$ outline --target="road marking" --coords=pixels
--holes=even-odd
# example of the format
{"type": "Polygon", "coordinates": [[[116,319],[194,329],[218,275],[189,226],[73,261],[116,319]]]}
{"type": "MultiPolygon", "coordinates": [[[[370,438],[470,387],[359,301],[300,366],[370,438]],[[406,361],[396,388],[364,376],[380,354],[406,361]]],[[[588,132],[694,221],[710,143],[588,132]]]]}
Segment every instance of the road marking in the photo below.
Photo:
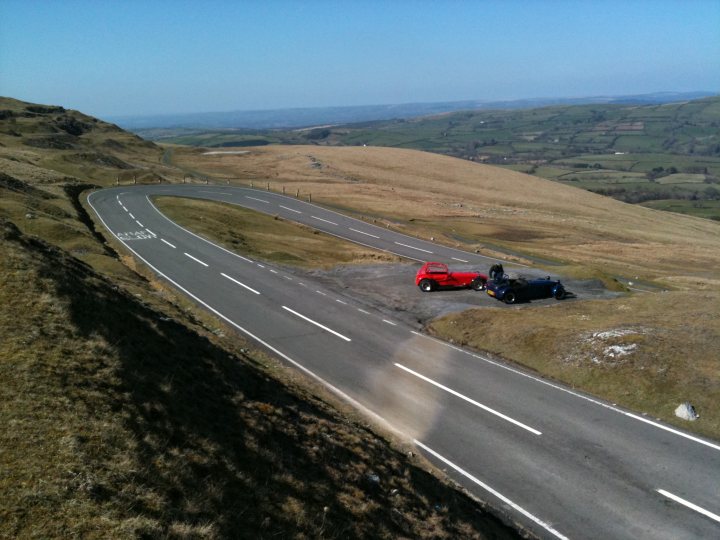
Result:
{"type": "Polygon", "coordinates": [[[382,319],[383,322],[393,326],[397,326],[397,324],[391,321],[384,319],[382,319]]]}
{"type": "Polygon", "coordinates": [[[347,302],[344,301],[339,299],[334,300],[339,303],[344,305],[348,305],[347,302]]]}
{"type": "Polygon", "coordinates": [[[129,212],[127,208],[123,205],[122,208],[127,212],[129,212]]]}
{"type": "Polygon", "coordinates": [[[258,295],[262,294],[258,291],[233,278],[229,276],[224,273],[221,273],[222,276],[233,282],[258,295]]]}
{"type": "Polygon", "coordinates": [[[174,249],[176,249],[176,246],[172,244],[166,240],[162,238],[161,237],[161,241],[168,245],[169,246],[174,249]]]}
{"type": "Polygon", "coordinates": [[[279,205],[279,207],[284,209],[295,213],[302,214],[302,212],[298,210],[281,205],[279,205]]]}
{"type": "Polygon", "coordinates": [[[145,230],[149,233],[154,237],[157,237],[157,235],[149,229],[147,227],[145,230]]]}
{"type": "Polygon", "coordinates": [[[473,482],[493,495],[517,511],[561,540],[569,540],[567,537],[555,529],[549,524],[541,520],[494,489],[449,460],[433,450],[421,442],[415,439],[414,443],[473,482]]]}
{"type": "Polygon", "coordinates": [[[300,282],[298,284],[301,286],[306,287],[308,286],[304,283],[300,282]]]}
{"type": "Polygon", "coordinates": [[[246,198],[260,202],[267,204],[270,204],[270,202],[266,200],[261,199],[249,196],[245,196],[246,198]]]}
{"type": "Polygon", "coordinates": [[[294,280],[291,277],[287,276],[283,276],[284,279],[291,281],[294,280]]]}
{"type": "MultiPolygon", "coordinates": [[[[462,349],[456,349],[466,354],[487,363],[530,379],[542,384],[571,395],[620,414],[639,421],[713,449],[720,451],[720,445],[714,443],[669,427],[611,405],[548,381],[541,378],[524,372],[504,364],[476,354],[471,353],[462,349]]],[[[428,335],[419,333],[415,331],[410,331],[415,335],[432,340],[444,345],[448,345],[447,343],[428,335]]]]}
{"type": "Polygon", "coordinates": [[[202,193],[206,193],[216,195],[232,195],[232,193],[215,191],[204,191],[200,190],[197,192],[202,193]]]}
{"type": "Polygon", "coordinates": [[[265,268],[265,266],[262,266],[264,265],[258,263],[257,266],[261,268],[265,268]]]}
{"type": "Polygon", "coordinates": [[[326,296],[327,296],[327,294],[321,291],[317,290],[315,292],[321,295],[326,296]]]}
{"type": "Polygon", "coordinates": [[[337,223],[315,216],[311,216],[311,218],[328,223],[334,225],[338,225],[337,223]]]}
{"type": "Polygon", "coordinates": [[[362,309],[358,308],[358,311],[362,313],[367,315],[371,315],[371,313],[362,309]]]}
{"type": "Polygon", "coordinates": [[[701,507],[696,505],[673,494],[661,489],[657,489],[657,492],[666,497],[672,500],[714,520],[715,521],[720,522],[720,515],[715,514],[701,507]]]}
{"type": "Polygon", "coordinates": [[[351,339],[323,325],[283,305],[282,308],[290,312],[308,322],[348,342],[352,341],[351,339]]]}
{"type": "Polygon", "coordinates": [[[210,266],[209,265],[202,261],[189,254],[186,252],[184,252],[185,255],[190,258],[194,260],[202,265],[206,267],[210,266]]]}
{"type": "Polygon", "coordinates": [[[437,387],[486,411],[503,419],[536,435],[541,435],[541,432],[493,409],[472,399],[433,380],[398,363],[394,363],[395,366],[437,387]]]}
{"type": "Polygon", "coordinates": [[[458,261],[464,263],[468,263],[469,261],[461,259],[455,257],[451,257],[452,260],[458,261]]]}
{"type": "Polygon", "coordinates": [[[352,228],[348,228],[349,230],[368,236],[378,239],[380,238],[380,237],[363,231],[352,228]]]}
{"type": "Polygon", "coordinates": [[[396,244],[402,246],[420,251],[431,254],[434,252],[427,250],[413,246],[405,244],[398,242],[393,242],[396,244]]]}
{"type": "Polygon", "coordinates": [[[118,197],[118,204],[122,206],[123,206],[123,204],[119,199],[118,197]]]}
{"type": "Polygon", "coordinates": [[[136,223],[142,228],[144,228],[144,225],[140,222],[137,220],[136,219],[136,223]]]}
{"type": "Polygon", "coordinates": [[[276,270],[272,269],[270,269],[270,272],[275,274],[279,274],[278,273],[276,270]]]}
{"type": "Polygon", "coordinates": [[[135,216],[131,213],[129,213],[129,216],[132,218],[130,219],[135,219],[135,216]]]}

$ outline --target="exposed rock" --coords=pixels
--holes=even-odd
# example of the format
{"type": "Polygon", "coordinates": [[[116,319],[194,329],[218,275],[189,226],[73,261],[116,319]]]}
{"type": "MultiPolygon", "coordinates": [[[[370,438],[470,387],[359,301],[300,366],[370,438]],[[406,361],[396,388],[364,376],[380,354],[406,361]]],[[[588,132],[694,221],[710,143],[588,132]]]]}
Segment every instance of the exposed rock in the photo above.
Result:
{"type": "Polygon", "coordinates": [[[696,412],[694,407],[688,402],[684,402],[675,409],[675,415],[680,418],[690,421],[695,421],[699,416],[696,412]]]}

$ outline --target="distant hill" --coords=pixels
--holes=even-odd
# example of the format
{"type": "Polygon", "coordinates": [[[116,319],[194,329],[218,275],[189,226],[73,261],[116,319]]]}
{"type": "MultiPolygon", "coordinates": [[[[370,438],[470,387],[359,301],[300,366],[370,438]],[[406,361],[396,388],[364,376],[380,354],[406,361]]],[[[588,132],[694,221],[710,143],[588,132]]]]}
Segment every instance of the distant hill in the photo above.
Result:
{"type": "Polygon", "coordinates": [[[713,92],[663,92],[651,94],[618,96],[600,96],[577,98],[540,98],[498,101],[465,100],[466,101],[335,107],[277,109],[271,110],[210,112],[166,115],[124,116],[107,117],[125,129],[136,130],[155,128],[232,129],[286,129],[331,124],[342,124],[392,119],[403,119],[462,110],[499,109],[524,109],[552,105],[597,104],[657,104],[705,97],[717,94],[713,92]]]}

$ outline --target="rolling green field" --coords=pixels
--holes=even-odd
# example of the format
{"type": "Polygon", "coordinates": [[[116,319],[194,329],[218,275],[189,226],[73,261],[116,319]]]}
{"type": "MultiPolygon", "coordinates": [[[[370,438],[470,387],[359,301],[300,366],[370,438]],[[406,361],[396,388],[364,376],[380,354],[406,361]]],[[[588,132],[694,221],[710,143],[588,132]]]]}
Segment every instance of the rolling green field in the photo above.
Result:
{"type": "MultiPolygon", "coordinates": [[[[566,183],[631,203],[650,201],[715,201],[720,199],[720,96],[690,101],[659,105],[597,105],[550,106],[536,109],[467,111],[426,117],[288,131],[248,131],[146,130],[141,134],[154,140],[185,145],[216,147],[247,146],[254,140],[258,144],[304,144],[354,146],[381,146],[424,150],[511,169],[566,183]]],[[[679,205],[693,215],[720,219],[720,213],[693,204],[679,205]]],[[[672,209],[674,205],[659,205],[672,209]]]]}

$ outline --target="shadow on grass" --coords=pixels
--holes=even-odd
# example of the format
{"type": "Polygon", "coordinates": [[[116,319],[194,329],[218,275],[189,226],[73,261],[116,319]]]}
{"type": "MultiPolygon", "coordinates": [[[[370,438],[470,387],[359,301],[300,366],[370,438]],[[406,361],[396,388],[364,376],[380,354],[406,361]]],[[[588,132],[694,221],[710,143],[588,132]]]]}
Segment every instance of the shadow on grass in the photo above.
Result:
{"type": "Polygon", "coordinates": [[[80,443],[78,450],[99,482],[88,493],[91,503],[121,521],[143,518],[134,533],[140,537],[391,537],[444,538],[467,537],[510,538],[517,534],[477,506],[470,499],[435,479],[365,428],[344,420],[320,399],[302,395],[255,369],[250,358],[237,358],[181,324],[165,318],[94,273],[88,266],[56,249],[16,233],[11,239],[40,254],[42,277],[54,281],[59,299],[67,300],[76,339],[101,340],[109,345],[91,363],[70,363],[60,378],[70,399],[102,422],[122,418],[126,440],[105,437],[101,446],[80,443]]]}

